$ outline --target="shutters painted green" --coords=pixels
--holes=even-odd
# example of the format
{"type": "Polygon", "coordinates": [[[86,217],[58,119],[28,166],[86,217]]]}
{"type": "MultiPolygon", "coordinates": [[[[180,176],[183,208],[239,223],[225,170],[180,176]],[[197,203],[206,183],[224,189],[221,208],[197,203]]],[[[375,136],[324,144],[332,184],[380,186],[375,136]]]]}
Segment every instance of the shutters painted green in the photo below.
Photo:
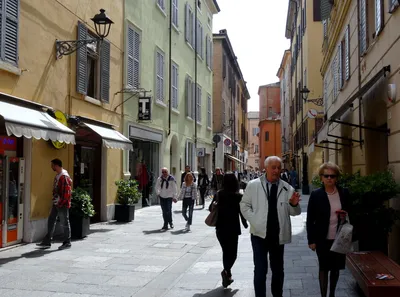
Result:
{"type": "Polygon", "coordinates": [[[164,102],[164,54],[159,51],[157,51],[156,56],[156,100],[163,102],[164,102]]]}
{"type": "Polygon", "coordinates": [[[362,55],[366,52],[367,48],[368,37],[367,34],[367,7],[366,0],[360,0],[360,6],[359,4],[360,14],[360,21],[359,25],[360,35],[360,54],[362,55]]]}
{"type": "Polygon", "coordinates": [[[377,37],[383,29],[384,21],[383,4],[383,0],[375,0],[375,33],[377,37]]]}
{"type": "Polygon", "coordinates": [[[202,105],[202,90],[201,86],[197,84],[197,106],[196,110],[197,114],[197,122],[200,123],[202,119],[201,107],[202,105]]]}
{"type": "Polygon", "coordinates": [[[16,66],[18,65],[18,40],[19,18],[19,0],[0,0],[0,60],[8,62],[16,66]]]}
{"type": "Polygon", "coordinates": [[[350,76],[350,27],[348,24],[346,29],[345,36],[345,79],[346,81],[349,80],[350,76]]]}
{"type": "Polygon", "coordinates": [[[101,74],[100,78],[101,82],[100,97],[101,101],[109,103],[110,85],[110,53],[111,49],[110,47],[110,43],[108,40],[104,39],[101,43],[100,64],[101,70],[101,74]]]}
{"type": "Polygon", "coordinates": [[[191,85],[192,83],[190,77],[186,77],[185,82],[185,92],[186,110],[186,116],[191,118],[192,114],[191,112],[192,108],[192,98],[191,85]]]}
{"type": "MultiPolygon", "coordinates": [[[[81,94],[86,95],[87,91],[87,48],[86,46],[82,46],[77,50],[76,55],[76,79],[77,77],[76,86],[76,91],[81,94]]],[[[87,40],[88,36],[87,28],[86,27],[84,23],[78,22],[77,33],[77,40],[87,40]]]]}

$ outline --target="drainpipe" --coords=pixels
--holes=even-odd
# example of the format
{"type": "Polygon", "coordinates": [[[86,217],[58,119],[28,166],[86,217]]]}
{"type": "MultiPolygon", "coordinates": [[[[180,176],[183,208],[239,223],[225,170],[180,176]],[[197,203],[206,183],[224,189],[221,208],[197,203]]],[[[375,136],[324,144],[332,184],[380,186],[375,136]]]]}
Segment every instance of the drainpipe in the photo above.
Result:
{"type": "Polygon", "coordinates": [[[169,99],[168,120],[168,131],[167,135],[169,136],[171,133],[171,129],[172,99],[171,101],[172,93],[172,0],[170,0],[169,5],[170,12],[169,15],[169,81],[168,85],[169,85],[168,93],[169,99]]]}
{"type": "MultiPolygon", "coordinates": [[[[198,27],[197,18],[197,9],[198,11],[197,5],[197,1],[199,0],[195,0],[194,3],[195,3],[194,7],[195,13],[195,51],[194,49],[195,55],[195,75],[194,73],[195,81],[195,127],[194,133],[195,132],[194,138],[194,142],[195,152],[197,152],[197,106],[197,99],[198,101],[197,92],[197,62],[198,64],[197,57],[197,45],[198,47],[197,40],[197,25],[198,27]]],[[[197,155],[196,153],[196,157],[197,159],[197,155]]]]}

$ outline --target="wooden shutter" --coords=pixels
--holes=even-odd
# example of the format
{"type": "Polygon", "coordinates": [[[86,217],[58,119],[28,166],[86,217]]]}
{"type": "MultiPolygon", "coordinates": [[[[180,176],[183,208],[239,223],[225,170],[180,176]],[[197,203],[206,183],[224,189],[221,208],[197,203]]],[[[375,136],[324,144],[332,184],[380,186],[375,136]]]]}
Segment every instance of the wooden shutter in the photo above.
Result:
{"type": "Polygon", "coordinates": [[[191,110],[191,118],[194,120],[196,116],[196,114],[195,113],[197,108],[196,103],[196,96],[197,98],[196,91],[196,85],[193,81],[191,84],[192,100],[191,105],[192,109],[191,110]]]}
{"type": "Polygon", "coordinates": [[[346,81],[349,80],[350,76],[350,28],[348,24],[347,26],[345,36],[345,77],[346,81]]]}
{"type": "Polygon", "coordinates": [[[110,84],[110,43],[108,40],[104,39],[101,43],[102,43],[100,57],[101,77],[100,75],[101,83],[101,95],[100,97],[103,102],[109,102],[110,84]]]}
{"type": "Polygon", "coordinates": [[[338,85],[340,91],[343,87],[343,43],[340,43],[338,47],[338,80],[339,84],[338,85]]]}
{"type": "Polygon", "coordinates": [[[360,12],[360,22],[359,26],[360,34],[360,54],[362,55],[366,52],[367,48],[367,44],[368,40],[367,35],[367,7],[366,0],[360,0],[360,8],[359,6],[360,12]]]}
{"type": "Polygon", "coordinates": [[[190,28],[189,11],[189,5],[187,2],[185,5],[185,40],[190,43],[190,28]]]}
{"type": "Polygon", "coordinates": [[[0,59],[11,63],[16,66],[18,65],[18,44],[19,4],[19,0],[8,0],[6,1],[0,1],[0,59]]]}
{"type": "MultiPolygon", "coordinates": [[[[86,95],[87,91],[87,48],[86,46],[82,46],[77,50],[76,55],[76,60],[77,64],[76,68],[77,76],[76,88],[77,92],[81,94],[86,95]]],[[[86,40],[88,35],[86,25],[78,21],[77,35],[77,39],[80,40],[86,40]]]]}
{"type": "MultiPolygon", "coordinates": [[[[329,0],[320,0],[320,5],[319,3],[320,11],[320,16],[321,20],[325,20],[329,18],[332,8],[333,5],[331,1],[329,0]]],[[[316,9],[314,6],[314,10],[316,9]]],[[[314,21],[316,21],[315,18],[314,21]]],[[[315,6],[315,1],[314,4],[315,6]]],[[[317,5],[318,7],[318,4],[317,5]]],[[[314,15],[315,17],[315,14],[314,15]]]]}
{"type": "MultiPolygon", "coordinates": [[[[191,44],[193,48],[194,49],[195,49],[196,41],[195,42],[196,32],[196,28],[197,22],[195,18],[194,12],[192,11],[191,10],[192,25],[191,40],[191,44]]],[[[196,6],[195,9],[197,9],[196,6]]]]}
{"type": "Polygon", "coordinates": [[[393,13],[400,4],[400,1],[398,0],[389,0],[389,13],[393,13]]]}
{"type": "Polygon", "coordinates": [[[192,103],[192,98],[191,85],[191,81],[189,77],[186,77],[185,84],[185,91],[186,109],[186,115],[187,117],[191,117],[192,103]]]}
{"type": "Polygon", "coordinates": [[[384,19],[383,0],[375,0],[375,35],[378,36],[382,30],[384,25],[384,19]]]}
{"type": "Polygon", "coordinates": [[[140,34],[130,27],[128,27],[127,38],[128,42],[128,46],[127,53],[128,51],[127,72],[127,86],[135,89],[139,88],[140,83],[140,34]]]}

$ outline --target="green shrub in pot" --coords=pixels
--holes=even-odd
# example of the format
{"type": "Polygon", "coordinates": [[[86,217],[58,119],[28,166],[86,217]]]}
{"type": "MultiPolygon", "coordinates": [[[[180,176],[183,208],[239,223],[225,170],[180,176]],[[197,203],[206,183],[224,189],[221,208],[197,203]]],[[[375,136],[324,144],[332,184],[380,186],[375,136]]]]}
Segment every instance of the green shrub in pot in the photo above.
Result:
{"type": "Polygon", "coordinates": [[[135,180],[131,179],[127,180],[122,179],[115,182],[115,183],[117,187],[117,193],[116,202],[117,204],[126,205],[133,205],[137,203],[138,203],[142,196],[141,192],[138,187],[138,182],[135,180]]]}
{"type": "Polygon", "coordinates": [[[87,191],[86,191],[81,188],[78,187],[72,191],[71,204],[70,214],[74,216],[88,218],[93,217],[95,213],[94,208],[92,201],[92,199],[90,196],[87,191]]]}

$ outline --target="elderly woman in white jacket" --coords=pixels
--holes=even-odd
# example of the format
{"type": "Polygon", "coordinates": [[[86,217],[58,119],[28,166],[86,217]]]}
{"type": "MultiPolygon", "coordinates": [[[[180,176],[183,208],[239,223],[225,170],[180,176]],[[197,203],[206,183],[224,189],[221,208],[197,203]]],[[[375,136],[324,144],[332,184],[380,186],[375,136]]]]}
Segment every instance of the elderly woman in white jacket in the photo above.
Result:
{"type": "Polygon", "coordinates": [[[282,164],[281,158],[272,155],[265,160],[266,174],[257,179],[251,180],[247,186],[240,204],[242,214],[251,225],[250,229],[254,263],[255,267],[254,272],[254,285],[256,297],[266,297],[266,277],[268,269],[268,253],[272,275],[271,291],[274,297],[282,297],[283,293],[284,271],[284,245],[291,242],[291,225],[290,216],[295,216],[301,214],[301,209],[299,204],[300,196],[288,183],[280,179],[280,175],[282,164]]]}
{"type": "Polygon", "coordinates": [[[190,227],[192,223],[194,204],[197,197],[197,186],[196,184],[193,180],[193,175],[191,174],[187,174],[184,179],[180,193],[178,197],[179,200],[183,200],[182,209],[182,214],[187,223],[186,224],[186,228],[185,226],[186,231],[190,231],[190,227]],[[186,214],[189,209],[189,215],[186,214]]]}

